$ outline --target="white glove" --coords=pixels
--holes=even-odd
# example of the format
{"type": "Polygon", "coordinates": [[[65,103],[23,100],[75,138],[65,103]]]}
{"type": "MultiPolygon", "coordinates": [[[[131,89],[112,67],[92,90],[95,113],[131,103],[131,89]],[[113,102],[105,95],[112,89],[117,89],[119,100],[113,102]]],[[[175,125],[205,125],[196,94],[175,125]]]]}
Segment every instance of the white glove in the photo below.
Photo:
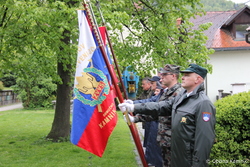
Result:
{"type": "MultiPolygon", "coordinates": [[[[133,115],[132,117],[129,113],[128,115],[130,120],[133,124],[135,121],[135,119],[133,115]]],[[[127,121],[126,116],[124,115],[123,116],[126,123],[127,121]]]]}
{"type": "Polygon", "coordinates": [[[129,99],[125,100],[124,99],[124,103],[134,104],[133,103],[133,101],[129,99]]]}
{"type": "Polygon", "coordinates": [[[123,113],[127,111],[126,107],[122,106],[120,106],[120,103],[118,106],[119,108],[122,112],[123,113]]]}
{"type": "Polygon", "coordinates": [[[128,112],[133,112],[134,110],[134,104],[124,103],[119,104],[118,106],[123,113],[127,111],[128,112]]]}

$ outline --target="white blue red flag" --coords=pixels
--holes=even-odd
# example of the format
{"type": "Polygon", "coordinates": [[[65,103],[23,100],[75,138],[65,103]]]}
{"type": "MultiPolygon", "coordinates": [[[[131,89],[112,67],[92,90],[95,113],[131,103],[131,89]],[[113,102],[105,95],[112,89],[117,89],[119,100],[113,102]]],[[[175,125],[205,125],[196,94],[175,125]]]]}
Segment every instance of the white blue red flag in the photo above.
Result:
{"type": "MultiPolygon", "coordinates": [[[[93,35],[85,15],[84,11],[80,10],[78,12],[79,29],[80,31],[78,49],[78,56],[76,66],[74,89],[73,114],[72,122],[71,137],[71,142],[76,145],[100,157],[102,157],[107,144],[109,138],[117,122],[117,118],[116,109],[114,101],[114,95],[111,82],[111,78],[108,70],[99,47],[93,35]]],[[[104,34],[101,36],[105,36],[104,34]]]]}

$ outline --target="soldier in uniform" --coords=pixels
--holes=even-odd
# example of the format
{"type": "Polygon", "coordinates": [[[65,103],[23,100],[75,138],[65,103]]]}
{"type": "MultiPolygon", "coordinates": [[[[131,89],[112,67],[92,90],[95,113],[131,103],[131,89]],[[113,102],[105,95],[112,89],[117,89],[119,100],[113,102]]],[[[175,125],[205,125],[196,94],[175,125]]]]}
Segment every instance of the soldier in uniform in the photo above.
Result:
{"type": "MultiPolygon", "coordinates": [[[[139,122],[152,121],[157,120],[157,129],[153,129],[157,131],[157,136],[155,140],[156,140],[158,144],[161,148],[161,154],[163,162],[161,166],[168,167],[170,166],[171,157],[170,159],[171,153],[170,147],[171,133],[171,116],[158,116],[154,118],[150,116],[142,114],[138,114],[133,118],[132,119],[134,123],[139,122]]],[[[149,99],[134,101],[134,104],[138,103],[153,102],[168,100],[172,99],[173,98],[183,90],[180,83],[178,83],[180,68],[179,66],[168,64],[167,64],[160,70],[161,76],[161,81],[162,85],[165,89],[162,90],[160,95],[157,97],[153,97],[149,99]]]]}
{"type": "Polygon", "coordinates": [[[152,86],[151,81],[149,81],[150,78],[148,77],[146,77],[142,79],[142,86],[141,84],[143,91],[139,96],[137,99],[137,100],[146,99],[150,98],[154,93],[154,90],[151,89],[152,86]]]}
{"type": "MultiPolygon", "coordinates": [[[[137,99],[136,101],[138,101],[148,99],[153,97],[154,99],[154,92],[156,88],[156,82],[161,79],[159,78],[154,78],[146,77],[142,79],[142,87],[143,91],[137,99]]],[[[142,123],[142,127],[144,130],[144,135],[143,146],[144,146],[146,151],[147,151],[148,143],[148,138],[150,131],[151,127],[149,122],[144,122],[142,123]]],[[[150,161],[151,157],[146,154],[145,153],[145,157],[148,162],[150,161]]]]}
{"type": "Polygon", "coordinates": [[[155,90],[154,93],[155,97],[156,95],[157,97],[162,90],[163,89],[160,82],[157,82],[157,85],[155,90]]]}
{"type": "MultiPolygon", "coordinates": [[[[150,79],[149,80],[151,83],[151,89],[155,91],[155,90],[157,86],[158,81],[159,82],[161,78],[158,76],[154,76],[150,79]]],[[[155,94],[154,93],[154,95],[155,95],[155,94]]]]}
{"type": "MultiPolygon", "coordinates": [[[[158,167],[162,166],[162,161],[160,153],[161,152],[159,146],[157,146],[156,141],[153,140],[152,137],[157,135],[154,135],[155,129],[157,128],[158,122],[152,121],[149,122],[143,122],[144,134],[144,138],[143,145],[145,148],[145,155],[146,161],[150,164],[152,164],[158,167]]],[[[141,99],[141,101],[147,100],[148,99],[155,98],[154,92],[157,86],[157,82],[159,82],[160,78],[161,77],[155,76],[151,77],[153,78],[148,78],[148,83],[149,81],[151,85],[151,89],[152,93],[150,97],[149,95],[147,99],[141,99]]],[[[133,102],[135,103],[139,103],[140,100],[137,100],[133,102]]]]}
{"type": "MultiPolygon", "coordinates": [[[[159,101],[167,101],[172,99],[180,93],[183,89],[180,83],[178,83],[179,73],[180,68],[179,66],[167,64],[164,68],[161,69],[161,82],[167,87],[164,91],[164,94],[160,97],[159,101]]],[[[159,121],[158,128],[157,141],[160,146],[162,151],[163,165],[165,167],[170,167],[171,165],[171,116],[158,116],[158,123],[159,121]]]]}
{"type": "Polygon", "coordinates": [[[145,114],[153,116],[172,116],[171,129],[171,167],[204,167],[208,166],[207,160],[209,159],[210,152],[214,142],[215,136],[215,115],[216,111],[214,106],[204,92],[204,80],[207,74],[207,69],[195,64],[190,64],[186,70],[182,71],[183,75],[182,80],[182,87],[185,89],[179,93],[176,97],[170,100],[166,101],[154,102],[135,104],[123,103],[118,105],[122,112],[126,111],[130,112],[134,112],[134,114],[145,114]]]}

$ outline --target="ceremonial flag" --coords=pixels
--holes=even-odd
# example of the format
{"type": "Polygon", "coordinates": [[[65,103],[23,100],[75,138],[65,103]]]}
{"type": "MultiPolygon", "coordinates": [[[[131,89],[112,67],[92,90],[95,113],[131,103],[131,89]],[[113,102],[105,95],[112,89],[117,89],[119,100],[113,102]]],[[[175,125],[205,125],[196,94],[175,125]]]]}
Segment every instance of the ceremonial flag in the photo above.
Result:
{"type": "MultiPolygon", "coordinates": [[[[103,44],[106,52],[107,57],[110,63],[109,64],[111,70],[110,73],[113,73],[114,79],[113,77],[113,81],[116,85],[116,83],[119,83],[119,81],[116,75],[112,60],[111,59],[110,55],[109,46],[108,46],[106,38],[107,38],[106,36],[107,32],[105,31],[107,31],[106,27],[99,27],[100,34],[103,40],[103,44]]],[[[117,97],[117,95],[118,93],[116,92],[121,90],[117,90],[113,89],[114,98],[115,97],[117,97]]]]}
{"type": "Polygon", "coordinates": [[[72,126],[71,133],[71,142],[76,145],[100,157],[102,157],[108,141],[108,139],[117,123],[117,118],[116,109],[114,101],[114,96],[112,84],[110,75],[104,60],[101,52],[92,33],[85,15],[84,11],[79,10],[78,13],[79,29],[80,31],[78,49],[78,56],[76,66],[74,89],[73,114],[72,126]]]}

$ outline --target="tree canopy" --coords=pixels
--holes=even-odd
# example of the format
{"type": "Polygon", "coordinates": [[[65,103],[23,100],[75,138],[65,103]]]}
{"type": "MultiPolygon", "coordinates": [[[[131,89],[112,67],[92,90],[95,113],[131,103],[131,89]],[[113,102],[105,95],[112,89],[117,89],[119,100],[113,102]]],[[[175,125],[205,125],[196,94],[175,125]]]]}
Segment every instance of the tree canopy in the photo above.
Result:
{"type": "MultiPolygon", "coordinates": [[[[209,23],[201,26],[199,30],[192,29],[193,24],[189,22],[189,18],[202,13],[201,3],[197,0],[188,1],[150,0],[135,1],[127,0],[121,0],[111,1],[105,0],[101,2],[101,8],[108,27],[112,43],[121,68],[131,65],[142,75],[146,71],[163,66],[167,63],[176,64],[186,67],[190,63],[197,63],[211,68],[206,65],[206,60],[212,51],[206,49],[205,44],[207,37],[201,32],[209,27],[209,23]],[[181,19],[181,24],[177,25],[177,19],[181,19]]],[[[54,72],[56,71],[56,62],[64,60],[74,66],[77,34],[77,21],[75,9],[80,6],[67,7],[64,1],[21,1],[7,0],[1,2],[1,43],[2,66],[8,67],[13,67],[18,75],[29,78],[34,77],[40,73],[44,73],[54,77],[55,81],[60,82],[60,80],[54,72]],[[62,42],[63,35],[69,36],[72,43],[66,44],[62,42]],[[65,29],[71,32],[65,34],[65,29]],[[56,55],[60,52],[60,56],[56,55]]],[[[92,2],[99,24],[101,24],[100,16],[92,2]]]]}
{"type": "MultiPolygon", "coordinates": [[[[53,122],[51,131],[48,136],[55,139],[68,136],[70,129],[70,109],[71,89],[73,85],[73,81],[77,52],[77,43],[78,31],[76,9],[83,9],[81,1],[75,0],[5,0],[0,2],[0,50],[1,58],[0,63],[2,72],[10,71],[21,79],[22,89],[28,92],[34,89],[31,88],[36,86],[35,92],[41,86],[45,84],[39,85],[41,78],[46,78],[46,82],[51,82],[57,85],[56,92],[56,102],[55,117],[53,122]]],[[[110,36],[120,69],[121,70],[129,65],[133,66],[141,76],[149,74],[149,71],[163,66],[166,64],[176,64],[185,68],[190,63],[195,63],[207,67],[211,71],[211,65],[207,64],[208,55],[214,52],[207,49],[204,44],[208,38],[201,32],[210,26],[210,23],[203,24],[197,29],[193,29],[193,24],[188,20],[192,17],[203,14],[202,5],[198,0],[142,0],[138,1],[128,0],[102,0],[101,7],[110,36]]],[[[91,1],[99,25],[102,25],[100,16],[95,7],[95,2],[91,1]]]]}
{"type": "Polygon", "coordinates": [[[59,1],[52,3],[43,3],[47,1],[21,1],[8,0],[4,1],[1,1],[0,12],[1,21],[0,26],[1,36],[0,51],[2,58],[2,67],[6,67],[8,69],[12,69],[18,76],[26,78],[34,78],[40,74],[45,74],[56,78],[56,61],[62,61],[63,57],[67,57],[68,63],[73,63],[72,59],[75,57],[74,50],[77,46],[71,44],[67,45],[60,41],[63,37],[64,30],[70,30],[71,32],[70,37],[72,41],[76,42],[77,36],[77,31],[75,15],[75,9],[66,7],[64,3],[59,1]],[[60,49],[64,47],[64,51],[60,49]],[[60,52],[60,56],[56,55],[60,52]]]}
{"type": "Polygon", "coordinates": [[[17,76],[17,85],[24,107],[35,107],[30,102],[32,99],[34,103],[37,102],[41,102],[36,98],[48,97],[43,100],[51,100],[51,97],[56,90],[56,101],[55,118],[53,122],[51,131],[47,137],[56,141],[61,137],[65,137],[69,136],[70,128],[70,105],[72,82],[74,71],[73,64],[75,64],[77,45],[77,26],[76,9],[79,5],[78,1],[58,1],[10,0],[0,1],[0,49],[1,59],[0,63],[2,72],[10,70],[17,76]],[[53,85],[56,84],[57,88],[53,85]]]}
{"type": "MultiPolygon", "coordinates": [[[[193,25],[189,20],[190,18],[195,16],[204,12],[201,8],[202,4],[198,0],[186,1],[178,1],[160,0],[162,1],[150,0],[135,1],[125,0],[119,0],[115,1],[102,1],[101,7],[111,34],[114,49],[119,60],[119,64],[123,67],[130,65],[136,68],[138,72],[142,75],[147,71],[152,70],[150,69],[161,67],[168,63],[183,66],[183,68],[187,67],[189,63],[196,63],[207,67],[211,70],[210,66],[206,64],[206,60],[213,51],[206,48],[205,44],[207,37],[201,32],[210,26],[210,23],[201,25],[199,30],[192,29],[193,25]],[[177,25],[178,20],[182,23],[177,25]]],[[[96,12],[96,16],[98,17],[98,12],[96,12]]]]}

